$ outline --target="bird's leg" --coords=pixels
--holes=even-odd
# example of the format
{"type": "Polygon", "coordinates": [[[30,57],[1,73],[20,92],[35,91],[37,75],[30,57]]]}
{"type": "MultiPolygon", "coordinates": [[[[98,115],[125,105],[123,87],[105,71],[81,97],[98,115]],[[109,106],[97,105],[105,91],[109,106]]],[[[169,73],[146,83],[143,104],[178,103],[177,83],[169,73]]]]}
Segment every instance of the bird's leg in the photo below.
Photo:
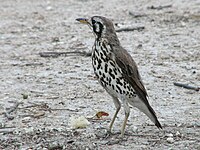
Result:
{"type": "Polygon", "coordinates": [[[124,100],[123,102],[124,106],[125,114],[125,118],[122,126],[121,133],[121,138],[123,138],[124,137],[125,129],[128,119],[130,112],[130,108],[127,101],[124,100]]]}
{"type": "Polygon", "coordinates": [[[121,104],[119,100],[117,99],[119,98],[113,97],[113,99],[116,109],[116,111],[112,120],[109,127],[109,131],[110,133],[114,122],[121,107],[121,104]]]}

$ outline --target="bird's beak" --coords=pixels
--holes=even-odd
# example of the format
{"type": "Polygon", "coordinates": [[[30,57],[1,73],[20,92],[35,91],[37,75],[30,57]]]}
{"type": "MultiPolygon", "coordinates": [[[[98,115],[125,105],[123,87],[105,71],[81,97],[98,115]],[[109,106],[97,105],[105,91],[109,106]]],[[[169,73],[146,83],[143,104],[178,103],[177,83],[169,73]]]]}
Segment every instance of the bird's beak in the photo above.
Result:
{"type": "Polygon", "coordinates": [[[77,18],[76,20],[80,22],[81,23],[86,24],[91,26],[91,24],[88,19],[84,18],[77,18]]]}

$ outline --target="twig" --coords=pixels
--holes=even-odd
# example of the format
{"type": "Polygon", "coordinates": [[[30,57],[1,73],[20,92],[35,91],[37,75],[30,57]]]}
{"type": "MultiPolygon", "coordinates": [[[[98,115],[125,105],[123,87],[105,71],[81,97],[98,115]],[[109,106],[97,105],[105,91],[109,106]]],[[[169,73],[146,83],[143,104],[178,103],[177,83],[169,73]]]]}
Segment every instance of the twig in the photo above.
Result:
{"type": "Polygon", "coordinates": [[[127,31],[132,31],[136,30],[141,31],[145,29],[145,27],[143,26],[139,27],[126,27],[118,29],[116,29],[116,32],[120,32],[124,31],[129,32],[127,31]]]}
{"type": "Polygon", "coordinates": [[[161,10],[161,9],[168,8],[172,7],[171,3],[170,5],[158,6],[153,6],[153,5],[149,7],[146,8],[148,9],[161,10]]]}
{"type": "Polygon", "coordinates": [[[148,136],[152,137],[156,137],[156,135],[150,134],[134,134],[130,133],[126,133],[124,134],[130,136],[143,137],[148,137],[148,136]]]}
{"type": "Polygon", "coordinates": [[[148,15],[146,14],[144,14],[136,12],[129,11],[129,15],[133,16],[134,18],[145,17],[148,15]]]}
{"type": "Polygon", "coordinates": [[[15,129],[15,127],[9,127],[5,128],[1,128],[0,130],[0,133],[6,134],[10,133],[14,133],[13,132],[15,129]]]}
{"type": "Polygon", "coordinates": [[[58,150],[63,149],[63,146],[59,143],[52,143],[48,146],[48,150],[58,150]]]}
{"type": "Polygon", "coordinates": [[[86,56],[87,57],[91,56],[92,53],[91,52],[79,51],[73,51],[69,52],[41,52],[38,54],[42,57],[57,57],[61,55],[66,55],[64,56],[68,55],[72,55],[72,54],[76,55],[77,54],[81,56],[86,56]]]}
{"type": "Polygon", "coordinates": [[[14,119],[14,116],[11,116],[10,113],[16,110],[20,104],[24,103],[22,102],[16,102],[14,106],[10,108],[9,109],[8,111],[4,112],[5,116],[10,120],[14,119]]]}
{"type": "Polygon", "coordinates": [[[65,108],[51,108],[52,111],[66,111],[64,110],[68,111],[77,112],[80,111],[78,109],[74,109],[73,111],[73,109],[65,108]]]}
{"type": "Polygon", "coordinates": [[[25,66],[36,66],[43,65],[43,63],[29,63],[25,64],[25,66]]]}
{"type": "Polygon", "coordinates": [[[104,144],[108,145],[111,145],[118,144],[122,142],[122,140],[114,140],[110,141],[108,141],[104,144]]]}
{"type": "Polygon", "coordinates": [[[200,87],[196,87],[185,84],[179,83],[174,82],[174,85],[179,87],[183,87],[184,88],[193,90],[198,91],[200,90],[200,87]]]}

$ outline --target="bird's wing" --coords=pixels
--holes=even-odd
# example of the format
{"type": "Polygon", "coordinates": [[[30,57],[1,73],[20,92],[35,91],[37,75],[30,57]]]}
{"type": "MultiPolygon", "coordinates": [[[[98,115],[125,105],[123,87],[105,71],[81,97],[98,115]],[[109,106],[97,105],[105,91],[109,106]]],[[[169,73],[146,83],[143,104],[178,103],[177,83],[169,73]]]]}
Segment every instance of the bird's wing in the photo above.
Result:
{"type": "Polygon", "coordinates": [[[113,51],[115,51],[115,58],[117,65],[121,68],[122,72],[122,75],[127,82],[132,86],[137,94],[141,100],[146,106],[149,109],[141,109],[141,107],[137,107],[140,109],[153,121],[158,128],[162,128],[162,127],[158,120],[156,116],[156,114],[152,107],[150,105],[147,99],[147,95],[148,96],[145,88],[141,80],[140,73],[139,75],[138,69],[135,62],[134,61],[130,55],[126,50],[121,47],[121,49],[117,48],[113,51]]]}
{"type": "Polygon", "coordinates": [[[121,68],[123,77],[127,80],[127,81],[134,89],[138,95],[143,101],[145,104],[149,105],[148,101],[147,100],[147,92],[141,80],[140,73],[139,75],[138,69],[136,65],[136,64],[132,58],[128,53],[126,50],[121,47],[121,50],[116,50],[115,57],[117,65],[121,68]]]}

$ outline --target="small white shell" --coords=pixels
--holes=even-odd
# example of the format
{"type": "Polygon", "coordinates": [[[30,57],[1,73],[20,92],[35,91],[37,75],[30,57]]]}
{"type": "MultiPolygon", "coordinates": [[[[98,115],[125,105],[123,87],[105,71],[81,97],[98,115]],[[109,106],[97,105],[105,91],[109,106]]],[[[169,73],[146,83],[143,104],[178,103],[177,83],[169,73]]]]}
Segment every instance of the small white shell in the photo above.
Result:
{"type": "Polygon", "coordinates": [[[69,126],[75,129],[80,128],[87,128],[85,127],[91,123],[83,116],[77,117],[79,118],[72,116],[70,119],[69,126]]]}
{"type": "Polygon", "coordinates": [[[171,133],[166,134],[167,137],[173,137],[173,134],[171,133]]]}
{"type": "Polygon", "coordinates": [[[173,137],[169,137],[166,139],[168,143],[173,143],[174,141],[173,137]]]}

